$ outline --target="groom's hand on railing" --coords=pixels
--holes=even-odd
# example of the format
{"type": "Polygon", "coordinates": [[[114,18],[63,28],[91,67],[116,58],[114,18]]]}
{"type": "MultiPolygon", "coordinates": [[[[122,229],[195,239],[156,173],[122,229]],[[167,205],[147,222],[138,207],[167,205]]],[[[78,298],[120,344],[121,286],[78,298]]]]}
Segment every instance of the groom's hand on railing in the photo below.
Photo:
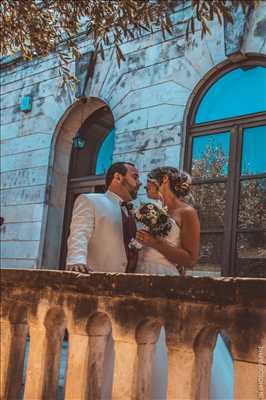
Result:
{"type": "Polygon", "coordinates": [[[67,271],[77,272],[84,273],[88,273],[93,272],[93,269],[90,267],[86,265],[82,264],[76,264],[72,265],[67,265],[66,268],[67,271]]]}

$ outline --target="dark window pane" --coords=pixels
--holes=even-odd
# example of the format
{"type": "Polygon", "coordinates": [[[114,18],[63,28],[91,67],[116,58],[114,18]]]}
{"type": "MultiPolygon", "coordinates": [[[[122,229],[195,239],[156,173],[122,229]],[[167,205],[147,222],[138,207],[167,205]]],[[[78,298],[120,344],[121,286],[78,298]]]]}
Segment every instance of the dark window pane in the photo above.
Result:
{"type": "Polygon", "coordinates": [[[266,125],[256,127],[248,128],[244,129],[243,136],[242,164],[241,171],[242,175],[252,175],[262,173],[266,173],[266,125]]]}
{"type": "Polygon", "coordinates": [[[96,168],[96,175],[100,175],[105,173],[112,163],[112,161],[114,146],[115,131],[116,130],[112,129],[105,139],[100,149],[97,157],[96,168]]]}
{"type": "Polygon", "coordinates": [[[223,234],[201,234],[201,240],[200,257],[198,263],[197,269],[205,271],[220,271],[222,265],[223,243],[223,234]]]}
{"type": "Polygon", "coordinates": [[[195,123],[200,123],[223,119],[249,114],[266,111],[266,68],[261,66],[248,69],[244,69],[238,68],[225,74],[212,85],[203,98],[198,108],[195,119],[195,123]]]}
{"type": "Polygon", "coordinates": [[[221,183],[207,184],[198,184],[192,186],[192,194],[194,198],[194,205],[198,212],[202,229],[219,228],[223,228],[224,224],[225,197],[226,195],[226,183],[222,182],[221,183]]]}
{"type": "Polygon", "coordinates": [[[251,232],[247,233],[238,233],[238,239],[237,250],[238,258],[258,259],[266,259],[266,232],[251,232]]]}
{"type": "Polygon", "coordinates": [[[193,138],[192,147],[192,165],[191,172],[192,176],[204,178],[224,176],[228,175],[228,166],[230,143],[230,132],[225,132],[216,134],[199,136],[193,138]]]}
{"type": "Polygon", "coordinates": [[[243,229],[246,228],[266,228],[266,179],[260,178],[262,179],[252,179],[246,180],[241,182],[240,195],[239,212],[238,223],[238,227],[243,229]]]}
{"type": "Polygon", "coordinates": [[[251,233],[242,233],[238,234],[237,251],[236,265],[238,273],[238,275],[243,276],[266,277],[266,232],[255,232],[251,233]]]}

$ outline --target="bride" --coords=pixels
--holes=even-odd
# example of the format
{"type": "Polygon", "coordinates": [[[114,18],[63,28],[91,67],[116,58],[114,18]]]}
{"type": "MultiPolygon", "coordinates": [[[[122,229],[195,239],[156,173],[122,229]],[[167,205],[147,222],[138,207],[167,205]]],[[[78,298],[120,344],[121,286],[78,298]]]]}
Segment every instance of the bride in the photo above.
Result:
{"type": "MultiPolygon", "coordinates": [[[[170,275],[185,275],[186,269],[192,269],[197,262],[199,254],[200,232],[200,225],[196,210],[185,202],[184,199],[190,192],[191,178],[188,174],[173,167],[163,167],[152,170],[148,176],[146,189],[148,197],[156,201],[161,201],[164,206],[167,206],[169,215],[171,217],[172,227],[166,238],[155,238],[143,229],[137,232],[136,239],[144,246],[140,252],[136,273],[170,275]]],[[[228,400],[233,398],[233,379],[232,360],[229,352],[221,336],[222,335],[218,335],[214,355],[211,376],[210,395],[212,399],[228,400]]],[[[152,380],[152,400],[165,400],[167,396],[167,348],[165,342],[165,331],[162,327],[159,339],[156,345],[153,363],[152,380]]]]}
{"type": "Polygon", "coordinates": [[[143,246],[143,250],[140,252],[138,266],[136,272],[139,273],[172,275],[178,275],[178,265],[181,272],[181,266],[186,269],[191,269],[196,264],[199,253],[200,225],[196,210],[184,201],[184,197],[190,193],[191,178],[188,174],[173,167],[162,167],[152,170],[148,177],[146,189],[148,197],[155,200],[161,200],[168,209],[168,213],[171,218],[172,227],[171,230],[166,238],[155,238],[144,230],[138,230],[136,238],[143,246]]]}
{"type": "MultiPolygon", "coordinates": [[[[146,189],[148,197],[156,201],[160,200],[168,209],[168,213],[171,219],[172,227],[166,238],[155,238],[143,229],[137,232],[136,239],[144,246],[140,252],[136,273],[170,275],[174,275],[185,274],[185,270],[193,268],[197,261],[199,253],[200,227],[199,221],[196,210],[184,201],[184,197],[190,193],[191,177],[186,173],[171,167],[162,167],[152,170],[148,177],[146,189]]],[[[161,329],[160,336],[155,349],[152,376],[152,399],[162,400],[167,398],[167,350],[165,342],[165,330],[161,329]]]]}

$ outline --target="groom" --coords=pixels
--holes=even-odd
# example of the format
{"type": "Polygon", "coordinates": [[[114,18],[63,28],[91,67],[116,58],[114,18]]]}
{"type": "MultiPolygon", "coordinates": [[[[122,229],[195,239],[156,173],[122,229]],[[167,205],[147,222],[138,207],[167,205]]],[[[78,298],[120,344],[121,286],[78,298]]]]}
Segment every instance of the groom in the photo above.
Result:
{"type": "Polygon", "coordinates": [[[134,272],[137,261],[137,252],[133,250],[129,249],[128,245],[131,239],[135,237],[136,229],[134,219],[130,213],[128,203],[136,198],[138,190],[141,185],[139,178],[139,174],[134,164],[123,162],[116,162],[108,170],[106,176],[106,185],[107,191],[103,194],[81,194],[75,201],[70,229],[70,234],[68,240],[68,251],[66,265],[66,270],[87,273],[92,271],[99,272],[134,272]]]}

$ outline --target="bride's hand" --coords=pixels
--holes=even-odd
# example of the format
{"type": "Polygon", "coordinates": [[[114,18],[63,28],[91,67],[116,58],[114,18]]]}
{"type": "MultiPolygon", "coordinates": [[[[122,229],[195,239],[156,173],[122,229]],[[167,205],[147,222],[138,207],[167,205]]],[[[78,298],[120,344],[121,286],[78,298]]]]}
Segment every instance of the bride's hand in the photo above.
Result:
{"type": "Polygon", "coordinates": [[[136,237],[137,241],[144,245],[155,248],[157,243],[158,243],[158,239],[154,238],[150,233],[144,230],[139,230],[138,232],[137,230],[136,237]]]}

